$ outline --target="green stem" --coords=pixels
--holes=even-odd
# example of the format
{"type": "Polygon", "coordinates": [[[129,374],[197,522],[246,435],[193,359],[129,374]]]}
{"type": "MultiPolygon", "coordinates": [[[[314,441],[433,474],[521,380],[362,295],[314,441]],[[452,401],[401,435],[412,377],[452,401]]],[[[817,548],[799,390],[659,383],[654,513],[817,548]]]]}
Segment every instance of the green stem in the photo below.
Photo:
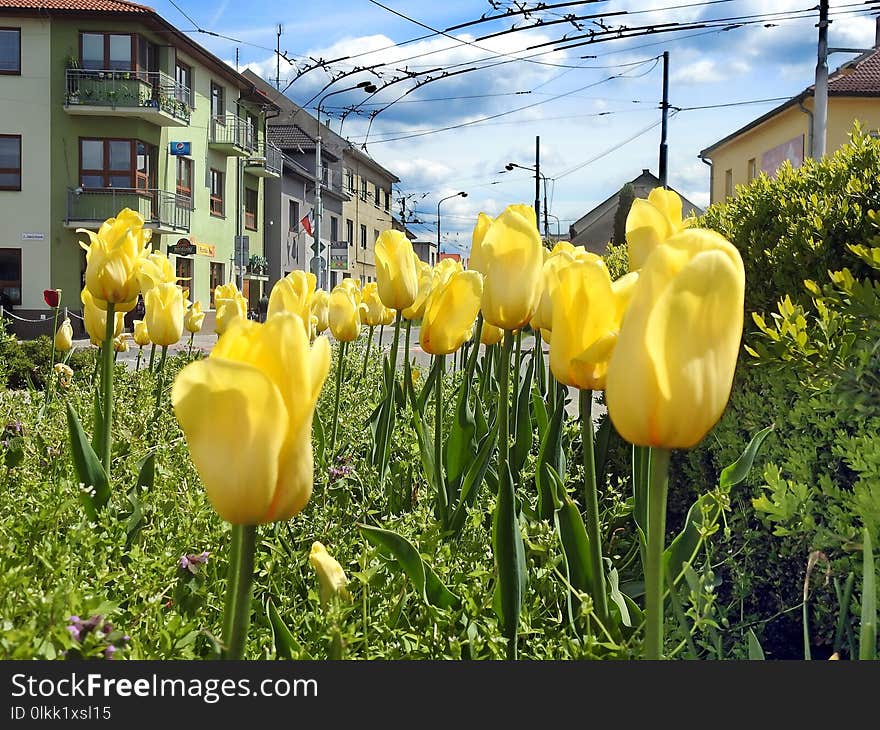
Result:
{"type": "Polygon", "coordinates": [[[400,330],[402,315],[399,309],[396,314],[394,336],[392,350],[390,354],[391,361],[392,385],[396,379],[396,366],[398,354],[400,330]]]}
{"type": "Polygon", "coordinates": [[[102,382],[103,390],[103,426],[102,463],[109,482],[112,442],[113,392],[113,358],[114,352],[113,343],[115,328],[115,303],[107,302],[105,337],[102,350],[103,362],[102,382]]]}
{"type": "Polygon", "coordinates": [[[167,346],[163,346],[158,371],[156,394],[153,418],[154,422],[157,419],[160,412],[161,400],[164,384],[164,371],[168,348],[167,346]]]}
{"type": "Polygon", "coordinates": [[[651,448],[650,469],[648,492],[648,527],[645,575],[646,611],[646,633],[644,649],[644,659],[657,660],[662,658],[664,634],[663,595],[663,554],[665,539],[666,506],[668,487],[668,469],[671,453],[669,449],[651,448]]]}
{"type": "Polygon", "coordinates": [[[188,350],[188,357],[190,357],[191,359],[192,353],[193,341],[194,337],[194,333],[192,331],[190,334],[188,350]]]}
{"type": "Polygon", "coordinates": [[[52,348],[50,364],[46,385],[45,401],[47,405],[51,402],[52,395],[55,378],[54,370],[56,349],[57,321],[58,319],[59,307],[53,307],[54,312],[53,319],[53,327],[52,348]]]}
{"type": "Polygon", "coordinates": [[[140,367],[141,361],[142,356],[143,346],[139,346],[139,348],[136,363],[136,372],[138,372],[140,367]]]}
{"type": "Polygon", "coordinates": [[[546,395],[546,385],[545,370],[543,354],[543,345],[540,330],[534,330],[535,342],[533,352],[533,356],[535,360],[535,373],[536,381],[540,393],[546,395]]]}
{"type": "Polygon", "coordinates": [[[148,369],[152,373],[154,366],[154,361],[156,348],[156,344],[152,344],[151,347],[148,369]]]}
{"type": "Polygon", "coordinates": [[[445,369],[446,355],[437,355],[438,361],[438,371],[435,386],[434,449],[435,471],[435,478],[437,493],[439,518],[444,528],[446,527],[448,506],[448,496],[444,482],[442,454],[442,382],[445,369]]]}
{"type": "Polygon", "coordinates": [[[510,432],[509,415],[509,391],[510,369],[510,358],[513,342],[513,336],[512,332],[505,330],[501,352],[501,358],[499,372],[499,437],[500,441],[499,448],[499,464],[506,464],[509,459],[509,436],[510,432]]]}
{"type": "Polygon", "coordinates": [[[330,444],[329,455],[332,459],[336,438],[341,387],[347,342],[340,342],[339,345],[336,378],[336,386],[330,444]]]}
{"type": "Polygon", "coordinates": [[[230,558],[227,581],[227,589],[223,623],[223,642],[225,647],[223,659],[243,659],[250,618],[256,536],[256,525],[232,525],[230,558]]]}
{"type": "Polygon", "coordinates": [[[368,341],[366,346],[361,377],[362,380],[365,377],[367,368],[368,360],[373,338],[375,326],[369,326],[369,334],[368,341]]]}
{"type": "Polygon", "coordinates": [[[103,347],[98,347],[95,352],[94,368],[92,375],[92,382],[95,383],[99,373],[99,366],[102,361],[102,357],[103,347]]]}
{"type": "MultiPolygon", "coordinates": [[[[520,388],[522,347],[521,347],[522,333],[521,328],[516,334],[514,339],[515,345],[515,362],[513,378],[513,398],[515,404],[520,388]]],[[[513,431],[516,432],[517,426],[518,410],[514,407],[513,411],[512,424],[513,431]]]]}
{"type": "Polygon", "coordinates": [[[581,423],[584,476],[584,496],[587,521],[586,526],[590,544],[590,557],[591,567],[594,578],[594,592],[593,599],[599,619],[604,625],[608,625],[608,610],[606,584],[602,554],[602,542],[598,500],[598,489],[595,470],[595,458],[592,413],[593,390],[581,389],[579,393],[579,400],[581,423]]]}

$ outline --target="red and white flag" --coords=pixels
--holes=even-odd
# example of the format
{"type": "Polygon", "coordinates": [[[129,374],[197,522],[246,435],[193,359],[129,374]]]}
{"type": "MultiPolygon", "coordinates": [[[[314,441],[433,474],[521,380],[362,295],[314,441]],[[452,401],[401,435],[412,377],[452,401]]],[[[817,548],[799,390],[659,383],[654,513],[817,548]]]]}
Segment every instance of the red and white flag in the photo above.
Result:
{"type": "Polygon", "coordinates": [[[300,220],[301,225],[306,231],[309,235],[313,235],[313,226],[314,216],[313,211],[311,211],[300,220]]]}

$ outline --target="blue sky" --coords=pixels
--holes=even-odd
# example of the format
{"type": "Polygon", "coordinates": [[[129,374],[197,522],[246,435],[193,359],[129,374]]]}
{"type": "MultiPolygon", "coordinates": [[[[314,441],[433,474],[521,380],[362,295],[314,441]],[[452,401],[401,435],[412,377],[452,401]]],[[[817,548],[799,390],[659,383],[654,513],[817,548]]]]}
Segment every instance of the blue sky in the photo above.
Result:
{"type": "MultiPolygon", "coordinates": [[[[329,66],[335,73],[372,65],[380,76],[364,71],[345,77],[326,91],[345,88],[366,80],[381,84],[436,68],[454,70],[493,66],[444,78],[436,71],[431,82],[401,98],[414,81],[398,81],[371,98],[360,90],[333,95],[321,107],[335,115],[330,124],[338,131],[342,108],[362,102],[361,114],[348,113],[341,132],[402,178],[394,197],[406,196],[407,213],[423,222],[410,226],[422,238],[436,238],[437,200],[463,190],[469,197],[448,199],[441,206],[443,250],[468,250],[473,223],[479,210],[496,215],[506,204],[534,202],[534,178],[526,169],[500,173],[508,162],[534,166],[536,134],[541,137],[541,172],[549,177],[550,231],[567,226],[647,168],[657,174],[661,85],[660,53],[670,51],[670,104],[681,109],[669,123],[669,184],[701,206],[708,202],[709,170],[698,158],[698,152],[779,103],[770,102],[697,110],[687,108],[789,97],[812,83],[816,55],[816,13],[802,12],[816,4],[808,0],[593,0],[550,12],[486,22],[440,35],[422,26],[440,30],[499,12],[487,0],[383,0],[382,4],[422,24],[413,23],[368,0],[340,0],[299,3],[174,0],[154,0],[151,7],[233,66],[238,49],[239,69],[249,67],[274,83],[276,26],[282,24],[281,49],[293,63],[280,60],[281,86],[287,86],[314,59],[349,58],[329,66]],[[559,39],[606,27],[691,23],[730,18],[724,25],[599,43],[561,50],[559,39]],[[606,13],[605,18],[579,20],[580,30],[561,16],[606,13]],[[531,28],[485,38],[515,24],[531,28]],[[371,127],[366,113],[400,99],[376,115],[371,127]],[[219,38],[196,28],[236,39],[219,38]]],[[[832,0],[831,47],[866,48],[874,45],[874,19],[860,0],[832,0]]],[[[332,79],[329,72],[319,68],[300,75],[286,91],[298,103],[308,102],[332,79]]],[[[830,57],[831,70],[854,56],[837,52],[830,57]]]]}

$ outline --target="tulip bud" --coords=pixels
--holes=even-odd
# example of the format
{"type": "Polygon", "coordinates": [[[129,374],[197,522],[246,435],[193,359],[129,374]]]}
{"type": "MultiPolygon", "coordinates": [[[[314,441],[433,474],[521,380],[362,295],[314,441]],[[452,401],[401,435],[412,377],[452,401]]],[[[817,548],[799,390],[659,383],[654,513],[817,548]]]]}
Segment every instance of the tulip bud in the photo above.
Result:
{"type": "Polygon", "coordinates": [[[738,250],[718,233],[702,229],[688,229],[666,239],[647,255],[634,288],[608,369],[606,400],[609,414],[619,434],[632,444],[666,448],[690,448],[698,443],[720,418],[729,397],[742,334],[745,280],[744,267],[738,250]]]}
{"type": "Polygon", "coordinates": [[[320,336],[310,348],[305,326],[297,315],[285,312],[273,315],[262,324],[236,317],[206,359],[190,363],[178,374],[172,389],[172,404],[188,445],[190,454],[214,509],[227,522],[250,525],[290,519],[304,507],[311,495],[313,481],[312,420],[316,403],[330,365],[330,348],[327,339],[320,336]]]}
{"type": "Polygon", "coordinates": [[[382,322],[384,318],[386,308],[379,295],[377,282],[370,282],[363,287],[362,294],[362,301],[359,308],[360,314],[360,322],[371,327],[379,326],[382,322]]]}
{"type": "Polygon", "coordinates": [[[152,287],[145,295],[145,307],[146,311],[145,320],[151,341],[158,346],[169,346],[179,341],[183,330],[183,296],[181,288],[175,283],[162,283],[152,287]]]}
{"type": "Polygon", "coordinates": [[[329,328],[329,292],[322,289],[318,289],[312,298],[311,305],[311,314],[317,318],[316,329],[316,333],[320,334],[329,328]]]}
{"type": "Polygon", "coordinates": [[[374,247],[376,270],[376,275],[379,295],[384,305],[396,310],[402,310],[412,305],[418,292],[418,274],[412,244],[403,232],[389,229],[381,233],[374,247]]]}
{"type": "Polygon", "coordinates": [[[233,282],[216,286],[214,299],[215,305],[215,334],[222,335],[234,319],[239,318],[246,319],[247,313],[247,301],[233,282]]]}
{"type": "Polygon", "coordinates": [[[186,310],[184,317],[184,326],[187,331],[193,334],[200,332],[206,315],[202,310],[201,301],[196,301],[190,306],[186,310]]]}
{"type": "Polygon", "coordinates": [[[420,331],[420,345],[425,352],[436,355],[444,355],[454,352],[471,337],[475,319],[479,311],[483,285],[482,277],[477,271],[455,272],[447,281],[436,284],[427,301],[420,331]]]}
{"type": "Polygon", "coordinates": [[[334,288],[329,297],[328,311],[329,327],[334,337],[341,342],[348,342],[356,340],[360,333],[359,304],[350,286],[345,284],[346,279],[334,288]]]}
{"type": "Polygon", "coordinates": [[[73,370],[68,365],[61,363],[57,363],[54,367],[54,371],[58,380],[59,386],[65,389],[69,388],[71,384],[73,375],[73,370]]]}
{"type": "Polygon", "coordinates": [[[66,352],[73,348],[73,331],[70,319],[66,317],[59,327],[54,338],[56,350],[60,352],[66,352]]]}
{"type": "Polygon", "coordinates": [[[655,188],[649,194],[647,199],[635,199],[627,216],[625,227],[628,250],[630,271],[635,271],[641,268],[650,252],[669,237],[685,229],[691,221],[682,220],[682,201],[675,192],[661,188],[655,188]]]}
{"type": "MultiPolygon", "coordinates": [[[[89,291],[86,287],[81,293],[81,300],[83,304],[83,312],[84,326],[92,344],[99,347],[103,344],[106,332],[106,310],[99,309],[89,291]]],[[[124,312],[120,310],[115,312],[114,319],[114,337],[118,336],[124,329],[124,312]]]]}
{"type": "Polygon", "coordinates": [[[476,223],[472,233],[472,243],[469,258],[469,270],[474,270],[484,274],[486,273],[485,255],[483,251],[483,243],[486,233],[495,219],[480,211],[476,223]]]}
{"type": "Polygon", "coordinates": [[[309,323],[311,311],[311,301],[315,292],[316,278],[313,273],[296,270],[276,282],[270,293],[267,314],[267,318],[278,312],[285,311],[297,314],[305,324],[309,323]]]}
{"type": "Polygon", "coordinates": [[[161,252],[155,251],[144,258],[140,263],[140,267],[138,271],[138,280],[141,292],[145,294],[154,286],[164,283],[176,283],[177,279],[175,270],[167,256],[161,252]]]}
{"type": "Polygon", "coordinates": [[[138,346],[142,347],[152,344],[146,322],[141,320],[134,320],[133,325],[133,339],[138,346]]]}
{"type": "Polygon", "coordinates": [[[348,580],[342,567],[335,558],[330,555],[322,543],[315,541],[310,549],[309,562],[315,569],[319,579],[320,590],[319,594],[322,605],[325,606],[335,598],[350,599],[350,595],[347,588],[348,580]]]}

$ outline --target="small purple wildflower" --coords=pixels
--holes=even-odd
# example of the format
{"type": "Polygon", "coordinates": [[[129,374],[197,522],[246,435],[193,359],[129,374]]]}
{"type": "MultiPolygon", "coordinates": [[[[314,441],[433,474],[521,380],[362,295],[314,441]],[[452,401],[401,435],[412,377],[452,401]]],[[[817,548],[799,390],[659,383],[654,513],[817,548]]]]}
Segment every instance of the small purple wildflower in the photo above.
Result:
{"type": "Polygon", "coordinates": [[[195,554],[183,555],[178,562],[178,566],[180,570],[188,570],[195,575],[199,570],[201,566],[207,564],[210,553],[204,550],[201,554],[195,554]]]}
{"type": "Polygon", "coordinates": [[[343,477],[350,475],[354,471],[352,467],[346,464],[340,467],[329,467],[329,474],[331,482],[334,482],[343,477]]]}
{"type": "Polygon", "coordinates": [[[113,644],[107,646],[104,650],[104,656],[107,660],[111,660],[117,649],[113,644]]]}

